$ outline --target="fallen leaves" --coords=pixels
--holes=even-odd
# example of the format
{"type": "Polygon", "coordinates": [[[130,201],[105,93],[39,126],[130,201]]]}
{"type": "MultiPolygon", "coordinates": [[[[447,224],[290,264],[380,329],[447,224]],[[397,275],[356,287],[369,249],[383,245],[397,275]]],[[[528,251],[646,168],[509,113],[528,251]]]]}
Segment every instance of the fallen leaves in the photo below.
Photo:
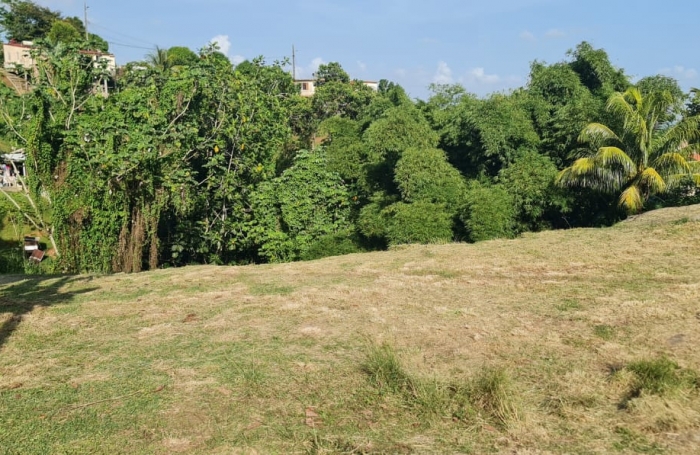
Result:
{"type": "Polygon", "coordinates": [[[316,409],[313,405],[305,408],[305,424],[312,428],[318,428],[323,425],[319,415],[316,411],[316,409]]]}

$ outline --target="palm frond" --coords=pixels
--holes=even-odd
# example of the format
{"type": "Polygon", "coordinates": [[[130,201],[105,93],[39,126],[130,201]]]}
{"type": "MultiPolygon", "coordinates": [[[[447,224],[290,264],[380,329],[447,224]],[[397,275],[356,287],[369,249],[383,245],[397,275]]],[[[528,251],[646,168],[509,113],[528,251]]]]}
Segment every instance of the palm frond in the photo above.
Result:
{"type": "Polygon", "coordinates": [[[582,143],[592,143],[600,146],[605,140],[615,140],[621,143],[621,139],[608,127],[599,123],[589,123],[582,131],[579,136],[578,141],[582,143]]]}
{"type": "Polygon", "coordinates": [[[556,184],[560,186],[577,187],[583,187],[595,189],[607,192],[614,192],[620,189],[629,179],[627,173],[618,170],[603,166],[593,157],[584,157],[577,160],[569,167],[561,171],[556,178],[556,184]]]}
{"type": "Polygon", "coordinates": [[[663,136],[666,143],[672,147],[679,149],[689,145],[695,145],[700,142],[700,115],[696,116],[688,117],[670,127],[663,136]]]}
{"type": "Polygon", "coordinates": [[[628,212],[633,213],[639,212],[643,207],[644,202],[643,201],[640,190],[636,185],[631,185],[621,193],[619,200],[619,206],[625,208],[628,212]]]}
{"type": "Polygon", "coordinates": [[[666,183],[663,177],[653,168],[649,167],[644,170],[640,175],[639,180],[640,184],[644,186],[648,190],[648,194],[655,194],[662,193],[666,191],[667,187],[666,183]]]}
{"type": "Polygon", "coordinates": [[[667,152],[656,158],[652,164],[653,167],[663,174],[680,173],[689,173],[691,170],[689,162],[683,154],[679,152],[667,152]]]}
{"type": "Polygon", "coordinates": [[[649,129],[645,117],[642,115],[644,106],[641,94],[636,88],[633,87],[622,93],[617,92],[610,96],[607,105],[607,110],[623,119],[623,128],[625,132],[635,137],[643,139],[640,143],[642,147],[649,135],[649,129]]]}
{"type": "Polygon", "coordinates": [[[595,156],[595,160],[599,165],[607,167],[618,166],[622,168],[624,172],[631,176],[636,172],[636,166],[633,160],[621,149],[617,147],[601,147],[595,156]]]}

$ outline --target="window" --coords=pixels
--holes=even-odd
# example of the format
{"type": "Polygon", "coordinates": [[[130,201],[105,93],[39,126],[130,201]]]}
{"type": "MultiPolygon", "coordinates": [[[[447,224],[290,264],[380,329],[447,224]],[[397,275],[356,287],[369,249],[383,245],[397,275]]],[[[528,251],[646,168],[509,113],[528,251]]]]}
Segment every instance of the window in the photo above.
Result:
{"type": "Polygon", "coordinates": [[[303,84],[302,82],[302,89],[303,91],[307,91],[308,89],[308,83],[304,82],[303,84]]]}

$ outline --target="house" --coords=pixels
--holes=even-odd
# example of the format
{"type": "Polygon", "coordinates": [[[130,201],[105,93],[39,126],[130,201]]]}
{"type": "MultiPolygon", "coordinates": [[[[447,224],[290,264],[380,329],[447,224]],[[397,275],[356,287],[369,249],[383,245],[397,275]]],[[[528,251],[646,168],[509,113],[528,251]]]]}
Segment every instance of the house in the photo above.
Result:
{"type": "Polygon", "coordinates": [[[34,61],[30,54],[33,42],[29,41],[18,42],[13,40],[8,43],[3,44],[4,64],[4,68],[11,71],[15,71],[21,68],[30,69],[34,68],[34,61]]]}
{"type": "MultiPolygon", "coordinates": [[[[4,63],[4,69],[11,71],[15,71],[21,68],[29,70],[34,68],[35,62],[30,52],[33,47],[33,42],[29,41],[19,42],[12,40],[8,43],[3,43],[4,63]]],[[[114,74],[116,70],[116,60],[113,54],[92,50],[81,50],[80,53],[91,57],[94,62],[105,63],[107,71],[111,74],[114,74]]]]}
{"type": "MultiPolygon", "coordinates": [[[[35,69],[35,60],[31,55],[31,51],[33,47],[33,42],[29,41],[18,42],[11,39],[10,43],[3,43],[4,63],[4,68],[7,72],[16,74],[22,72],[21,70],[27,71],[35,69]]],[[[91,58],[97,67],[98,64],[104,64],[108,73],[113,77],[116,73],[116,60],[113,54],[92,50],[81,50],[80,53],[91,58]]],[[[101,93],[107,96],[107,81],[101,81],[104,83],[96,85],[96,91],[101,93]]],[[[27,73],[24,73],[24,77],[27,78],[27,73]]]]}
{"type": "MultiPolygon", "coordinates": [[[[314,95],[316,90],[317,79],[295,79],[295,84],[300,87],[300,92],[301,96],[306,97],[310,97],[314,95]]],[[[378,82],[372,81],[361,81],[365,86],[369,87],[377,92],[379,86],[378,82]]]]}

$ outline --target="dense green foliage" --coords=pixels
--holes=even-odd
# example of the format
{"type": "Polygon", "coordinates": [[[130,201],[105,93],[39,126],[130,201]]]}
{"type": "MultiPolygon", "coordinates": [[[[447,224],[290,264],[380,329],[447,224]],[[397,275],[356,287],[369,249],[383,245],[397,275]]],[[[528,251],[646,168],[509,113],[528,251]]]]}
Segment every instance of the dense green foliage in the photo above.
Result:
{"type": "Polygon", "coordinates": [[[25,41],[30,41],[47,39],[55,44],[60,43],[69,44],[82,43],[83,49],[91,49],[105,52],[109,51],[109,45],[104,39],[97,35],[91,33],[86,36],[85,25],[81,19],[76,17],[63,17],[61,13],[39,5],[31,0],[0,0],[0,30],[8,40],[25,41]]]}
{"type": "Polygon", "coordinates": [[[1,86],[2,139],[28,151],[30,172],[27,214],[52,243],[57,271],[132,271],[202,262],[221,264],[303,260],[415,242],[477,241],[554,228],[610,224],[626,214],[615,207],[615,192],[641,187],[636,209],[693,202],[697,184],[692,157],[700,140],[697,95],[687,98],[674,80],[660,75],[643,78],[635,89],[622,70],[612,66],[605,52],[582,42],[564,61],[550,65],[534,61],[526,87],[481,98],[458,86],[433,86],[433,94],[427,101],[412,101],[399,85],[381,80],[378,92],[351,78],[337,62],[319,67],[316,95],[304,99],[281,63],[266,64],[261,58],[235,66],[212,45],[197,54],[186,48],[156,49],[144,63],[127,64],[116,79],[77,51],[83,44],[72,30],[73,21],[56,16],[33,52],[41,56],[31,92],[21,96],[1,86]],[[661,186],[648,177],[654,167],[664,170],[664,188],[678,188],[661,199],[661,186]],[[108,98],[97,94],[93,84],[108,81],[114,88],[108,98]]]}

